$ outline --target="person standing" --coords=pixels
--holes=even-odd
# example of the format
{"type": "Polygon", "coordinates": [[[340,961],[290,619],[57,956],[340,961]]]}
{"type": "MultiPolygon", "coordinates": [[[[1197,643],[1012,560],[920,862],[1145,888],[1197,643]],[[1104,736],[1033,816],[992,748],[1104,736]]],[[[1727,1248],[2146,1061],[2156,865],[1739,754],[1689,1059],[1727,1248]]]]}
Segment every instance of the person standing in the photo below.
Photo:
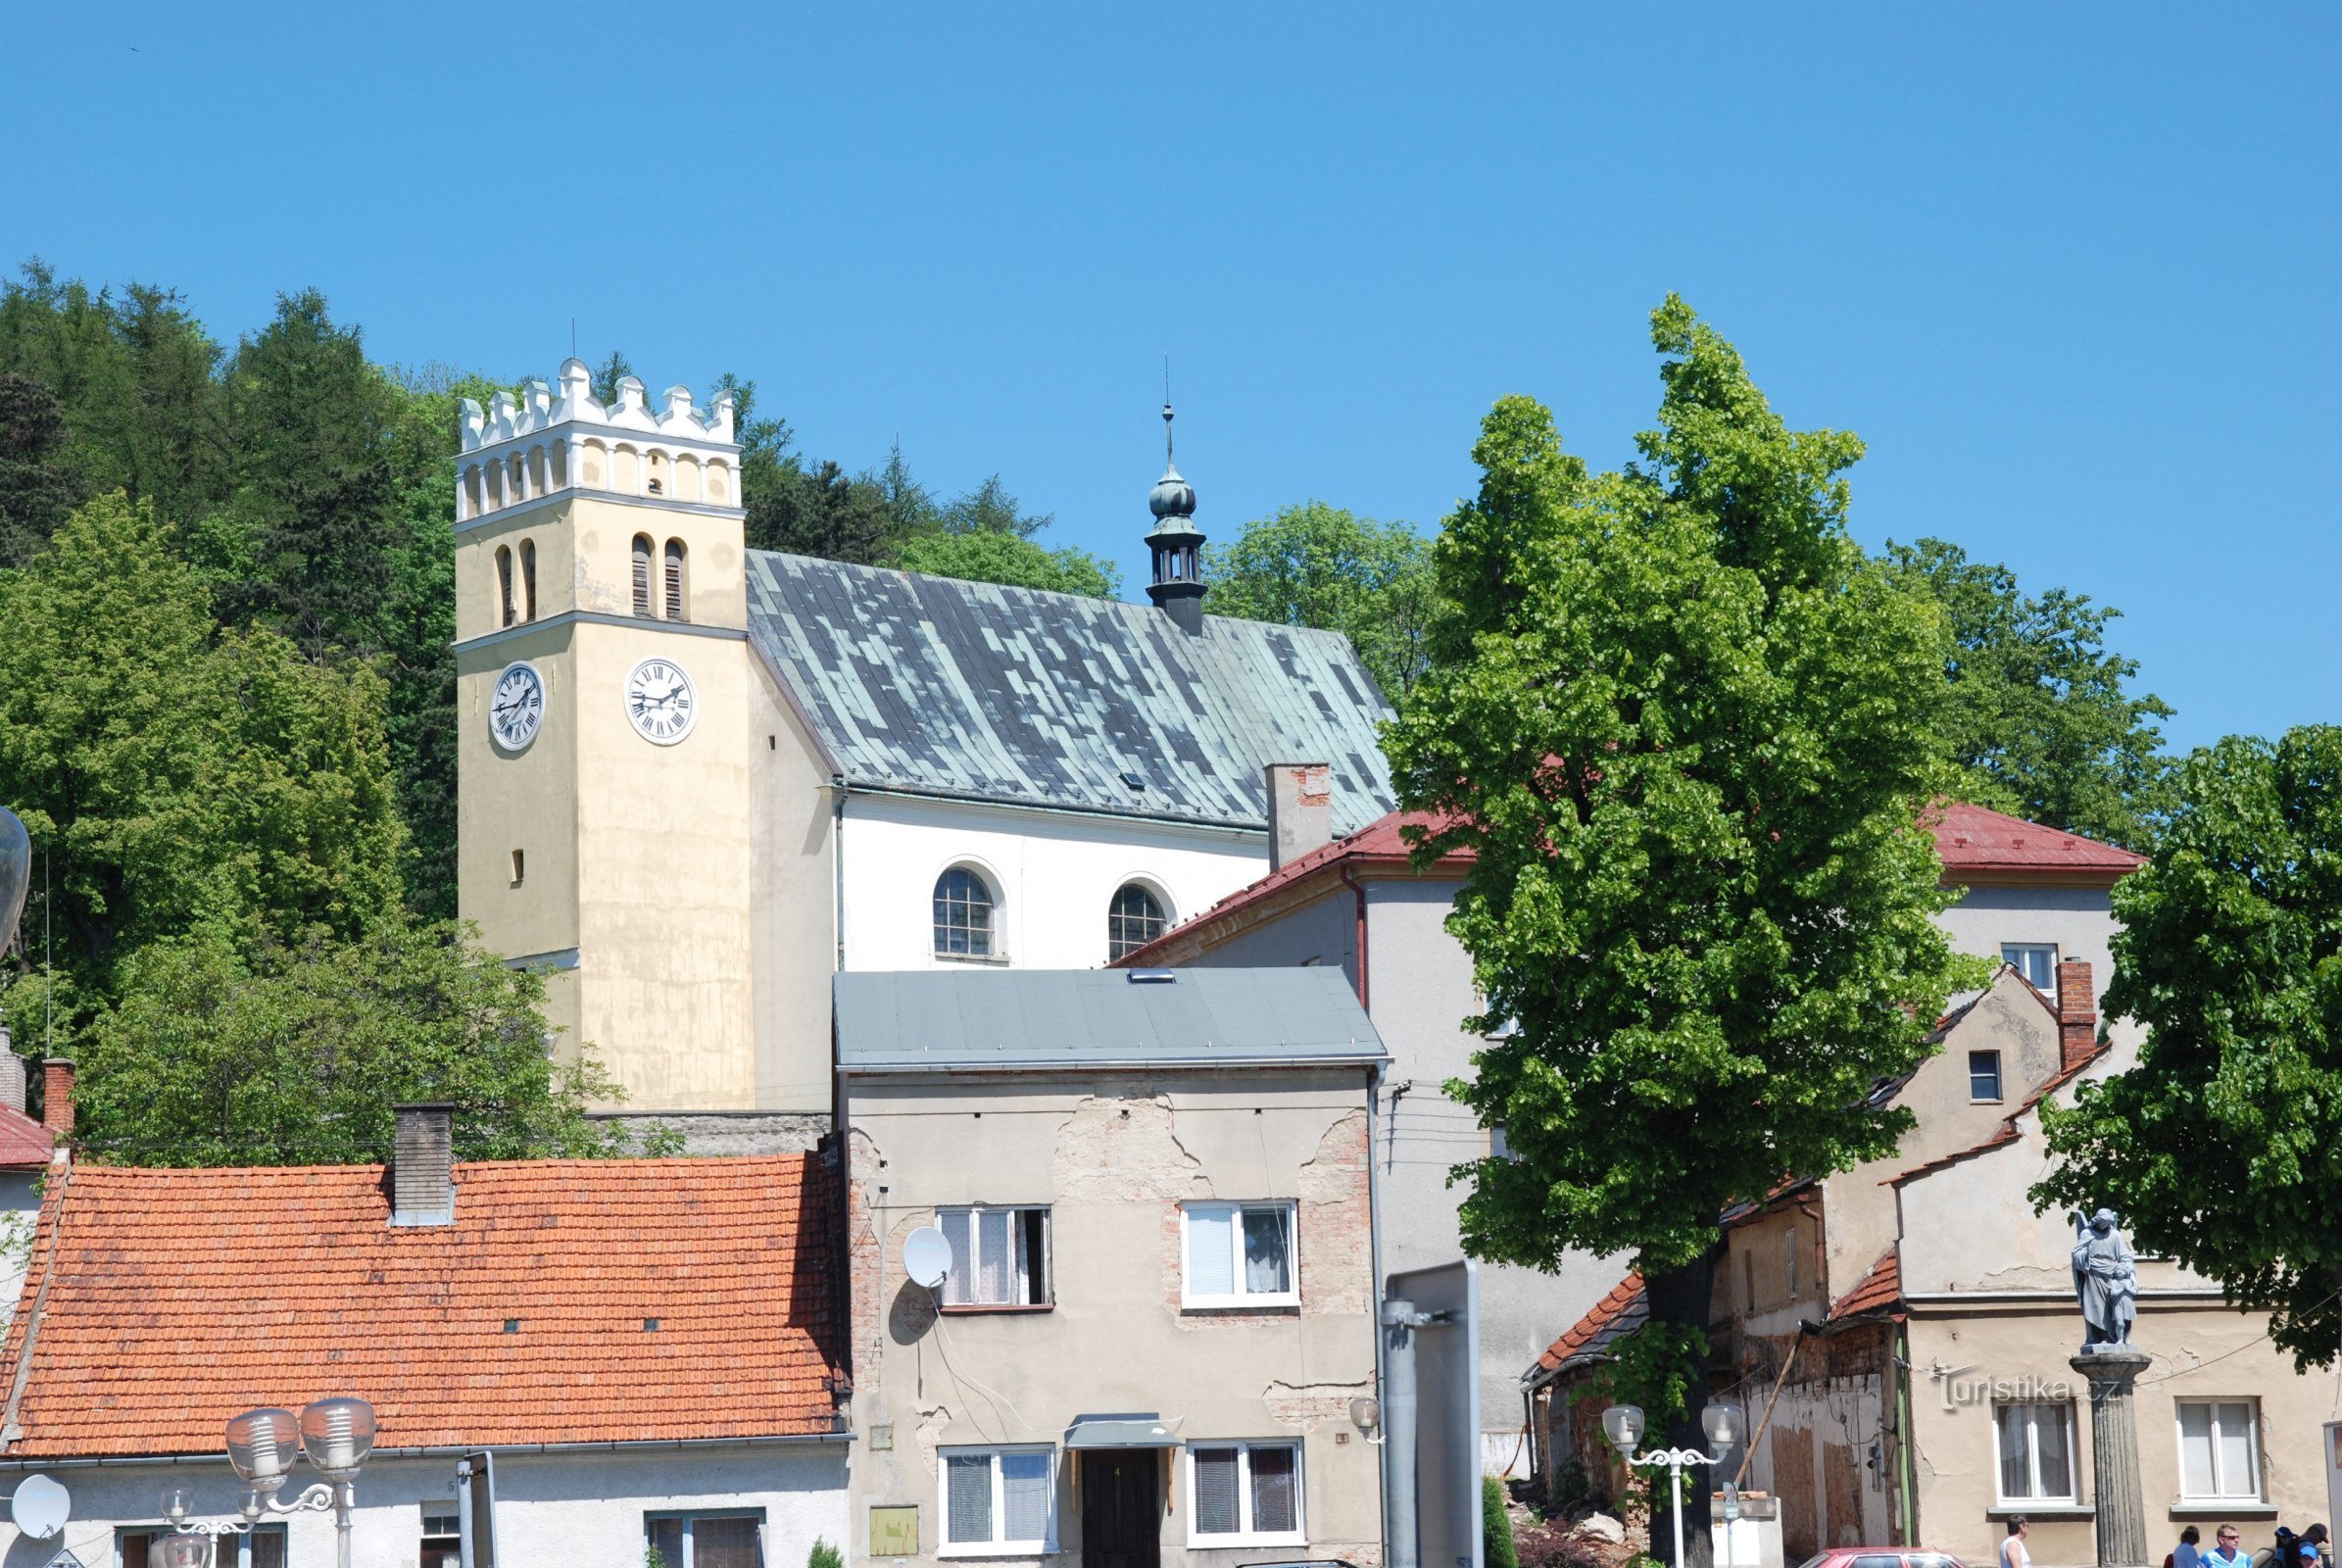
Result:
{"type": "Polygon", "coordinates": [[[2172,1568],[2200,1568],[2203,1555],[2200,1550],[2200,1533],[2197,1527],[2190,1525],[2182,1530],[2178,1543],[2169,1559],[2172,1568]]]}
{"type": "Polygon", "coordinates": [[[2011,1517],[2007,1525],[2007,1534],[1998,1550],[2000,1568],[2033,1568],[2025,1543],[2028,1525],[2023,1515],[2011,1517]]]}
{"type": "Polygon", "coordinates": [[[2248,1568],[2249,1556],[2241,1549],[2239,1530],[2235,1526],[2223,1524],[2216,1531],[2216,1547],[2203,1557],[2205,1568],[2248,1568]]]}

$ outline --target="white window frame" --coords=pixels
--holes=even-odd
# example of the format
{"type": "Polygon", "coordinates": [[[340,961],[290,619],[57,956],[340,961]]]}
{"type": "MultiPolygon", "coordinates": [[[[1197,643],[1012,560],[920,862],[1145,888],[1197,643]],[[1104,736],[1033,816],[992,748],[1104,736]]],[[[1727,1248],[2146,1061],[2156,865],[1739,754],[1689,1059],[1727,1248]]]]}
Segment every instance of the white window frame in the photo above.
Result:
{"type": "Polygon", "coordinates": [[[2002,943],[2001,948],[2002,959],[2023,974],[2025,966],[2013,954],[2045,954],[2047,957],[2047,982],[2033,982],[2036,990],[2053,1001],[2057,1000],[2060,948],[2055,944],[2031,943],[2002,943]]]}
{"type": "Polygon", "coordinates": [[[1182,1254],[1182,1308],[1203,1308],[1298,1306],[1299,1263],[1297,1241],[1297,1203],[1291,1199],[1248,1201],[1217,1200],[1183,1202],[1181,1209],[1182,1254]],[[1254,1293],[1245,1288],[1243,1215],[1245,1211],[1272,1209],[1282,1212],[1286,1227],[1289,1285],[1287,1291],[1254,1293]],[[1196,1212],[1221,1211],[1237,1217],[1229,1227],[1234,1294],[1208,1295],[1195,1292],[1193,1258],[1194,1231],[1190,1221],[1196,1212]]]}
{"type": "Polygon", "coordinates": [[[1025,1557],[1056,1553],[1058,1464],[1056,1448],[1049,1445],[992,1445],[940,1447],[937,1453],[937,1541],[935,1555],[946,1558],[986,1557],[1025,1557]],[[1002,1540],[998,1533],[1005,1527],[1004,1483],[1000,1459],[1003,1454],[1041,1454],[1048,1460],[1047,1505],[1044,1537],[1039,1540],[1002,1540]],[[977,1455],[989,1456],[992,1491],[991,1516],[996,1537],[988,1543],[951,1543],[951,1538],[950,1459],[977,1455]]]}
{"type": "MultiPolygon", "coordinates": [[[[950,1237],[947,1215],[966,1214],[971,1256],[966,1274],[967,1288],[972,1291],[981,1275],[981,1214],[1000,1212],[1008,1214],[1010,1256],[1005,1262],[1004,1273],[1014,1290],[1018,1276],[1014,1267],[1014,1239],[1022,1228],[1019,1216],[1034,1212],[1040,1213],[1040,1256],[1037,1261],[1043,1299],[1037,1302],[1020,1299],[990,1301],[973,1298],[955,1301],[950,1298],[951,1287],[949,1273],[942,1288],[941,1304],[953,1311],[1038,1309],[1053,1305],[1052,1234],[1050,1207],[1047,1204],[968,1204],[939,1206],[935,1223],[950,1237]]],[[[1028,1253],[1028,1279],[1035,1262],[1028,1253]]],[[[952,1258],[955,1268],[959,1261],[955,1248],[952,1258]]]]}
{"type": "Polygon", "coordinates": [[[2181,1502],[2188,1505],[2255,1505],[2266,1501],[2265,1468],[2259,1433],[2260,1417],[2259,1400],[2248,1396],[2176,1398],[2173,1407],[2174,1430],[2178,1452],[2181,1502]],[[2198,1495],[2185,1493],[2186,1475],[2184,1409],[2190,1406],[2206,1406],[2212,1410],[2210,1464],[2216,1489],[2223,1479],[2219,1475],[2220,1446],[2220,1409],[2223,1406],[2242,1405],[2246,1411],[2246,1431],[2253,1485],[2251,1494],[2214,1494],[2198,1495]]]}
{"type": "Polygon", "coordinates": [[[1195,1549],[1229,1547],[1297,1546],[1307,1544],[1306,1516],[1305,1446],[1298,1438],[1272,1440],[1191,1440],[1183,1454],[1188,1504],[1188,1548],[1195,1549]],[[1294,1506],[1295,1528],[1290,1532],[1259,1532],[1253,1529],[1250,1455],[1255,1448],[1289,1448],[1293,1453],[1294,1506]],[[1203,1534],[1198,1528],[1195,1451],[1202,1448],[1238,1450],[1238,1498],[1241,1529],[1235,1534],[1203,1534]]]}
{"type": "Polygon", "coordinates": [[[2072,1404],[2052,1401],[2013,1401],[1993,1405],[1990,1429],[1995,1497],[2000,1506],[2078,1506],[2077,1494],[2079,1458],[2075,1444],[2075,1426],[2072,1404]],[[2002,1410],[2022,1410],[2027,1412],[2026,1448],[2028,1478],[2034,1493],[2028,1495],[2011,1496],[2003,1493],[2000,1457],[2000,1419],[2002,1410]],[[2054,1413],[2063,1424],[2068,1474],[2066,1492],[2062,1494],[2041,1494],[2040,1447],[2037,1439],[2037,1422],[2043,1413],[2054,1413]]]}

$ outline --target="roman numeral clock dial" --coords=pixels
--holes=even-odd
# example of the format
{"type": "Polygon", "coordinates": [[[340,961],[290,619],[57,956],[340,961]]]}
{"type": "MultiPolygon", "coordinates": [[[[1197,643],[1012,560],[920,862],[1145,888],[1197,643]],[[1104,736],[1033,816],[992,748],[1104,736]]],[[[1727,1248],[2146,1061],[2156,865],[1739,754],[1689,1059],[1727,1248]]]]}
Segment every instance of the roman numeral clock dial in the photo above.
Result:
{"type": "Polygon", "coordinates": [[[658,657],[643,660],[633,667],[624,685],[624,700],[630,722],[645,739],[659,745],[674,745],[687,737],[696,719],[696,694],[688,674],[674,662],[658,657]]]}
{"type": "Polygon", "coordinates": [[[492,739],[502,750],[516,754],[525,750],[536,737],[542,725],[545,710],[545,688],[539,671],[530,662],[518,662],[507,666],[496,683],[489,703],[488,721],[492,739]]]}

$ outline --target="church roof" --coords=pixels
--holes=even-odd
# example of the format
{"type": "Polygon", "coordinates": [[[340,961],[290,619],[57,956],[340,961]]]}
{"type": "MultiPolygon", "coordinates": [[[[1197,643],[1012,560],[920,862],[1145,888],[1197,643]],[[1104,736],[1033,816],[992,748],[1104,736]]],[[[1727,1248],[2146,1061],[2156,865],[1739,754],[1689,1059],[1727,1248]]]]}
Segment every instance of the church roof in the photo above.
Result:
{"type": "Polygon", "coordinates": [[[755,550],[748,554],[750,635],[849,784],[877,790],[1249,827],[1266,825],[1264,765],[1285,760],[1330,763],[1338,833],[1364,826],[1395,804],[1375,727],[1391,713],[1346,639],[1338,633],[1206,615],[1196,636],[1151,606],[935,577],[755,550]]]}

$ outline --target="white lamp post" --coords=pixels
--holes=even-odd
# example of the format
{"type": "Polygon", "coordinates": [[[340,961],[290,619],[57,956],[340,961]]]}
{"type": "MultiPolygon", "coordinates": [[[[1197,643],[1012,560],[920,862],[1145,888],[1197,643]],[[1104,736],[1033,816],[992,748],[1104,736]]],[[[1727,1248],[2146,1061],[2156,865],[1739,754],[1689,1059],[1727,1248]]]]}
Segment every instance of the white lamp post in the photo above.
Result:
{"type": "Polygon", "coordinates": [[[1702,1425],[1711,1446],[1717,1450],[1713,1455],[1689,1449],[1672,1448],[1636,1453],[1635,1447],[1646,1430],[1642,1409],[1633,1405],[1610,1406],[1603,1413],[1604,1432],[1631,1467],[1669,1466],[1673,1498],[1674,1561],[1677,1568],[1684,1565],[1682,1476],[1684,1466],[1720,1464],[1727,1452],[1739,1442],[1744,1430],[1744,1415],[1737,1403],[1720,1402],[1707,1405],[1702,1411],[1702,1425]]]}
{"type": "Polygon", "coordinates": [[[194,1497],[188,1488],[171,1488],[162,1494],[162,1513],[175,1533],[158,1540],[149,1549],[149,1568],[207,1568],[216,1537],[246,1533],[263,1519],[287,1517],[305,1511],[335,1511],[339,1568],[351,1568],[355,1480],[371,1447],[377,1424],[370,1403],[355,1397],[330,1397],[308,1404],[298,1416],[281,1408],[260,1408],[231,1419],[226,1428],[226,1457],[245,1485],[237,1519],[213,1522],[191,1519],[194,1497]],[[324,1478],[288,1502],[278,1500],[297,1456],[304,1454],[324,1478]]]}

